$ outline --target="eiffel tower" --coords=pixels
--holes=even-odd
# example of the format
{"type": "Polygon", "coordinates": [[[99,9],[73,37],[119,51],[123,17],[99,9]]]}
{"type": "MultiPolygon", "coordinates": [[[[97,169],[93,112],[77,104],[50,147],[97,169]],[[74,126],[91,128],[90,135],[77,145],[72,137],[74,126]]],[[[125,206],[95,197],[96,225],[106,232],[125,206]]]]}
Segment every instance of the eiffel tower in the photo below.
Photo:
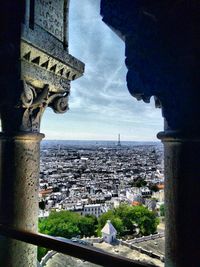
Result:
{"type": "Polygon", "coordinates": [[[118,141],[117,146],[121,146],[120,138],[120,134],[118,134],[118,141]]]}

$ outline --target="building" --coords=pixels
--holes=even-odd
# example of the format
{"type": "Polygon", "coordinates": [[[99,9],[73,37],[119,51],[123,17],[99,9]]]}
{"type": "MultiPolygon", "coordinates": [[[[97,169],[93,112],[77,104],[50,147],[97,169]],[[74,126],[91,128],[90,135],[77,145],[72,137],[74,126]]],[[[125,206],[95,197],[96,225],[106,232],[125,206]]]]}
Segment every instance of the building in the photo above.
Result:
{"type": "MultiPolygon", "coordinates": [[[[101,0],[101,13],[104,21],[125,43],[126,50],[127,84],[130,93],[139,100],[148,103],[153,95],[157,107],[161,107],[164,120],[164,131],[159,133],[158,137],[164,143],[165,167],[166,229],[166,267],[173,266],[180,267],[199,266],[200,236],[200,220],[198,216],[200,188],[200,118],[199,101],[200,97],[199,52],[200,45],[199,30],[200,21],[199,10],[199,1],[164,1],[101,0]]],[[[13,231],[8,231],[8,226],[18,232],[17,240],[21,238],[25,232],[37,233],[38,197],[39,162],[40,142],[44,135],[40,133],[40,124],[42,115],[47,106],[51,106],[56,113],[62,113],[68,110],[68,96],[70,92],[70,82],[83,74],[84,66],[81,62],[68,54],[67,21],[68,1],[30,1],[18,1],[9,0],[2,1],[0,10],[1,26],[0,37],[1,41],[0,62],[0,109],[2,126],[1,141],[0,215],[1,235],[9,236],[0,240],[2,247],[7,248],[0,251],[0,261],[3,266],[22,266],[31,267],[36,266],[36,249],[33,245],[10,239],[14,237],[13,231]]],[[[91,261],[101,263],[108,260],[107,255],[103,258],[101,252],[95,252],[95,259],[91,256],[91,261]]],[[[78,251],[78,247],[76,256],[88,258],[78,251]]],[[[109,262],[111,267],[116,260],[114,256],[109,262]]],[[[73,250],[67,250],[71,256],[73,250]]]]}
{"type": "Polygon", "coordinates": [[[106,212],[107,211],[107,207],[103,206],[105,205],[99,204],[87,204],[89,205],[84,205],[82,214],[85,215],[93,215],[97,217],[99,217],[101,214],[106,212]]]}
{"type": "Polygon", "coordinates": [[[116,237],[117,233],[116,229],[115,229],[110,220],[107,220],[107,221],[105,225],[102,229],[101,231],[102,235],[102,239],[103,238],[105,242],[110,243],[110,244],[116,241],[116,237]]]}

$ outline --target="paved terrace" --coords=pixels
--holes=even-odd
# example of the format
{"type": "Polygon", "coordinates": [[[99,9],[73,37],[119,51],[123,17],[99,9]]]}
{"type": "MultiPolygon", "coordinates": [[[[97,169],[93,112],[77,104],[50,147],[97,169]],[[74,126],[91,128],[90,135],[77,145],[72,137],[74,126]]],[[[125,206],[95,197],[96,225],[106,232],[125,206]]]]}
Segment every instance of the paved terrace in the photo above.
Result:
{"type": "MultiPolygon", "coordinates": [[[[159,260],[151,258],[151,257],[122,245],[111,245],[104,242],[102,243],[94,243],[95,247],[96,247],[111,253],[120,255],[131,259],[140,261],[146,263],[154,264],[156,266],[160,267],[164,267],[164,263],[163,263],[159,260]]],[[[59,253],[55,253],[50,257],[46,263],[41,266],[46,267],[75,267],[73,266],[80,267],[96,267],[100,266],[84,261],[59,253]]]]}

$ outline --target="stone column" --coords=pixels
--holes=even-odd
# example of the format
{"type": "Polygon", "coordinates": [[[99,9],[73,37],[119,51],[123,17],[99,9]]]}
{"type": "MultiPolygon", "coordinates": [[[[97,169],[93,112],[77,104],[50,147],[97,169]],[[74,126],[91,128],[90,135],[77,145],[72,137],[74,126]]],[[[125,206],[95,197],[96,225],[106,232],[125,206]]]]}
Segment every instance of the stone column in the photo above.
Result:
{"type": "Polygon", "coordinates": [[[150,103],[150,98],[154,96],[156,106],[162,108],[162,114],[164,118],[164,132],[159,133],[158,137],[164,144],[165,178],[166,234],[165,267],[195,267],[200,266],[200,221],[199,217],[200,195],[200,116],[199,101],[200,97],[199,54],[200,43],[199,34],[199,26],[200,22],[198,1],[163,1],[101,0],[101,12],[104,22],[122,38],[126,46],[126,65],[128,69],[127,78],[127,85],[130,92],[137,100],[142,100],[146,103],[150,103]]]}
{"type": "Polygon", "coordinates": [[[185,136],[179,132],[172,132],[166,131],[158,134],[158,138],[162,140],[164,147],[165,173],[165,195],[166,225],[165,236],[166,240],[165,257],[165,266],[170,267],[186,267],[188,266],[195,267],[199,265],[199,256],[200,246],[199,242],[200,238],[200,219],[198,215],[200,190],[200,136],[196,137],[192,136],[185,136]]]}
{"type": "MultiPolygon", "coordinates": [[[[37,89],[29,84],[24,80],[19,83],[21,94],[19,98],[13,106],[8,103],[0,106],[2,127],[2,132],[0,136],[0,223],[4,225],[24,231],[37,232],[38,220],[38,202],[40,153],[40,142],[44,136],[40,131],[40,124],[42,115],[47,106],[51,106],[55,112],[62,113],[68,110],[68,98],[66,92],[63,94],[49,92],[49,86],[45,85],[38,93],[37,89]]],[[[37,263],[37,247],[26,243],[8,238],[0,237],[0,262],[2,266],[15,267],[36,267],[37,263]]]]}
{"type": "MultiPolygon", "coordinates": [[[[44,135],[37,133],[32,133],[18,132],[16,135],[8,136],[3,134],[1,135],[0,150],[1,166],[0,171],[0,222],[3,224],[20,230],[32,232],[37,232],[38,218],[38,200],[39,178],[40,148],[40,142],[44,135]]],[[[4,237],[1,237],[0,248],[0,262],[2,266],[23,267],[30,267],[37,266],[37,247],[32,245],[4,237]]]]}
{"type": "MultiPolygon", "coordinates": [[[[70,93],[70,82],[83,75],[85,65],[68,53],[68,20],[69,0],[45,1],[18,1],[8,0],[1,3],[0,14],[0,95],[0,111],[2,131],[0,135],[0,224],[24,231],[37,232],[38,218],[38,201],[40,142],[44,135],[40,133],[40,124],[42,115],[46,108],[50,107],[57,113],[65,113],[68,109],[68,97],[70,93]]],[[[18,241],[0,236],[0,265],[7,267],[37,267],[37,247],[18,241]]]]}

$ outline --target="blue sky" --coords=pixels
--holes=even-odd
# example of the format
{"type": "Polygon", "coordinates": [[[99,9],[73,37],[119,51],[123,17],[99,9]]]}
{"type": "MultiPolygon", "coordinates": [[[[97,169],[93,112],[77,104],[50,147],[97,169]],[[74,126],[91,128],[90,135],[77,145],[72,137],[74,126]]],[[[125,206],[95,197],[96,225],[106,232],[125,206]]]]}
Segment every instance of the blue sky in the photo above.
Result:
{"type": "Polygon", "coordinates": [[[145,141],[156,140],[156,134],[163,129],[163,121],[160,109],[155,109],[153,100],[149,105],[138,101],[130,95],[126,86],[126,74],[127,70],[124,63],[124,59],[125,47],[123,41],[116,35],[102,22],[99,14],[100,4],[100,0],[70,0],[69,33],[69,53],[76,57],[85,63],[85,71],[84,76],[76,80],[71,83],[71,93],[69,101],[70,110],[64,114],[54,114],[51,109],[47,109],[42,119],[41,132],[45,133],[47,139],[84,140],[116,140],[119,132],[121,135],[121,140],[134,141],[145,141]]]}

